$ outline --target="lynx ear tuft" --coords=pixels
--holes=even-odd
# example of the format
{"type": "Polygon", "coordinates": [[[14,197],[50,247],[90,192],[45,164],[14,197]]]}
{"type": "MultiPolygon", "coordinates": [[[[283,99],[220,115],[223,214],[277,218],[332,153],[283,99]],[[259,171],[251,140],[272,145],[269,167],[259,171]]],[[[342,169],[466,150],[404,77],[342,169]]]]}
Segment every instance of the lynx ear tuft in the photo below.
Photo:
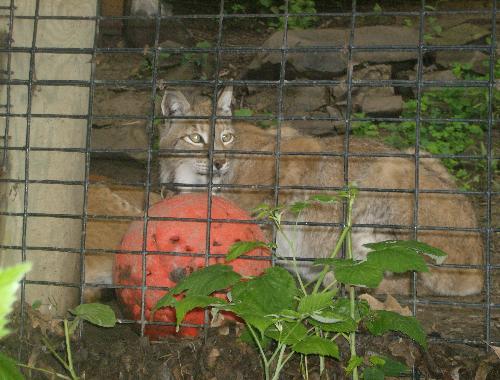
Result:
{"type": "Polygon", "coordinates": [[[232,114],[231,109],[231,105],[233,97],[233,87],[231,86],[227,86],[219,93],[217,102],[217,106],[218,114],[222,116],[231,116],[232,114]]]}
{"type": "Polygon", "coordinates": [[[190,109],[190,105],[188,101],[184,95],[179,91],[166,90],[163,97],[161,105],[162,112],[164,116],[184,116],[190,109]]]}

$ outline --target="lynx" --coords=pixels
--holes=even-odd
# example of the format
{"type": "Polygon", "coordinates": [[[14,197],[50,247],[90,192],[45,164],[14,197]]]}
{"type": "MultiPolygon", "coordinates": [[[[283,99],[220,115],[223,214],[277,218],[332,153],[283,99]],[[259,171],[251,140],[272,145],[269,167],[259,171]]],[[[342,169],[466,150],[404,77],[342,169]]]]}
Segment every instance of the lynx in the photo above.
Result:
{"type": "MultiPolygon", "coordinates": [[[[419,226],[418,239],[444,250],[448,255],[445,264],[459,264],[451,267],[432,267],[430,272],[419,275],[418,294],[455,295],[464,296],[480,293],[483,285],[482,271],[478,267],[482,262],[482,242],[480,234],[466,229],[478,227],[471,202],[462,194],[450,194],[445,190],[455,190],[456,186],[453,179],[437,159],[420,159],[418,177],[418,213],[414,216],[415,158],[370,139],[349,137],[348,175],[344,179],[344,136],[317,138],[302,136],[285,125],[281,131],[279,166],[279,203],[288,203],[322,191],[312,192],[303,187],[341,188],[345,182],[355,183],[361,190],[354,208],[353,251],[358,260],[366,257],[365,243],[392,239],[411,238],[414,222],[419,226]],[[431,226],[464,228],[459,231],[445,231],[431,226]],[[475,265],[476,269],[461,268],[460,264],[475,265]]],[[[160,159],[160,181],[165,185],[164,190],[176,192],[205,190],[211,173],[214,191],[237,202],[240,206],[249,210],[264,202],[272,204],[276,174],[275,157],[276,140],[273,134],[249,123],[233,122],[228,118],[217,119],[212,132],[209,119],[196,119],[196,116],[207,116],[211,114],[211,102],[205,101],[190,103],[181,92],[166,90],[161,105],[164,116],[193,116],[193,119],[168,119],[160,134],[160,149],[182,150],[182,154],[163,155],[160,159]],[[207,152],[211,143],[211,131],[215,151],[211,171],[207,152]],[[242,150],[251,152],[260,151],[268,154],[262,155],[241,154],[242,150]],[[223,188],[222,184],[243,185],[247,187],[223,188]]],[[[300,271],[308,278],[314,273],[310,263],[311,259],[326,256],[334,244],[340,228],[302,225],[295,228],[292,224],[286,230],[294,237],[296,252],[306,261],[300,261],[300,271]]],[[[342,219],[342,206],[318,204],[302,213],[300,221],[309,222],[340,223],[342,219]]],[[[409,293],[411,278],[388,274],[377,291],[399,294],[409,293]]],[[[228,87],[220,93],[216,104],[217,116],[231,116],[232,88],[228,87]]],[[[278,235],[278,257],[288,257],[292,255],[278,235]]]]}

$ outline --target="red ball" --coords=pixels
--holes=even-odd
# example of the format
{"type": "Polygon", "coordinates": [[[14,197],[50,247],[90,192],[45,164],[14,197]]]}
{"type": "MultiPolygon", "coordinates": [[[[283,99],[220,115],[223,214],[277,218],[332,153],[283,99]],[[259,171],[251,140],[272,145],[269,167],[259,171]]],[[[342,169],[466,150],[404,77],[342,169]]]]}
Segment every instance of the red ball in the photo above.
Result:
{"type": "MultiPolygon", "coordinates": [[[[148,215],[154,217],[189,218],[201,219],[206,221],[153,220],[148,222],[146,251],[180,252],[184,255],[164,253],[160,254],[147,253],[146,258],[146,287],[174,287],[178,281],[190,273],[205,266],[208,197],[205,192],[179,195],[159,202],[149,209],[148,215]]],[[[221,197],[212,196],[210,232],[210,254],[226,254],[233,243],[240,241],[262,241],[266,238],[257,224],[216,221],[222,219],[251,220],[248,214],[233,203],[221,197]]],[[[117,285],[129,285],[142,286],[142,254],[116,254],[113,282],[117,285]]],[[[246,255],[263,257],[267,259],[247,258],[239,258],[229,263],[235,271],[245,276],[259,275],[270,266],[270,253],[267,249],[257,248],[246,255]]],[[[141,289],[125,289],[116,289],[119,302],[126,317],[133,320],[141,320],[141,289]]],[[[143,221],[133,221],[122,241],[121,247],[122,251],[141,251],[143,247],[143,221]]],[[[144,334],[154,338],[167,335],[176,334],[183,336],[197,336],[199,329],[195,327],[181,327],[177,334],[174,326],[147,325],[144,334]]],[[[145,319],[150,320],[150,311],[166,291],[148,289],[145,293],[145,319]]],[[[175,322],[175,311],[171,308],[162,308],[155,313],[154,321],[175,322]]],[[[201,325],[204,321],[204,311],[196,308],[185,316],[184,323],[201,325]]],[[[209,265],[217,263],[225,263],[225,257],[210,257],[208,261],[209,265]]]]}

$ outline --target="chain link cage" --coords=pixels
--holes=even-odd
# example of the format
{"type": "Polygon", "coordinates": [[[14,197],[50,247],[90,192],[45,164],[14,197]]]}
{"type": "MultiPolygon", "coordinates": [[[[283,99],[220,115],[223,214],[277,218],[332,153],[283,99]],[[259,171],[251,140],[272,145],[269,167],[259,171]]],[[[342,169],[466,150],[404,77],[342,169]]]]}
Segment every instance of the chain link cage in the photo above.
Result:
{"type": "MultiPolygon", "coordinates": [[[[489,1],[428,3],[424,0],[406,2],[316,1],[316,9],[296,8],[298,1],[286,0],[280,6],[255,10],[248,1],[155,2],[151,12],[136,5],[149,2],[92,1],[55,6],[39,0],[3,0],[0,4],[3,31],[1,52],[2,188],[2,237],[0,263],[32,261],[35,269],[21,282],[19,335],[23,337],[29,305],[39,298],[49,311],[66,306],[57,295],[84,302],[84,291],[129,288],[141,291],[140,319],[119,318],[120,323],[138,326],[142,335],[148,325],[164,325],[169,323],[149,321],[145,313],[145,290],[158,288],[146,286],[146,258],[150,255],[200,255],[209,263],[211,224],[215,221],[207,217],[206,248],[203,253],[151,252],[144,241],[142,249],[131,253],[141,256],[143,277],[141,285],[120,285],[86,281],[86,255],[112,256],[122,252],[118,242],[89,245],[89,235],[101,232],[103,241],[114,227],[127,225],[132,221],[144,221],[144,237],[152,220],[176,220],[150,216],[148,211],[163,184],[158,181],[158,157],[193,153],[158,147],[158,131],[166,121],[194,117],[162,115],[159,105],[165,88],[193,91],[215,100],[223,87],[234,86],[233,116],[217,116],[215,101],[209,114],[196,115],[196,120],[209,121],[213,138],[217,120],[245,121],[267,128],[275,142],[275,151],[246,150],[218,151],[212,143],[208,150],[209,175],[218,154],[274,157],[275,182],[267,185],[213,184],[191,185],[207,192],[209,216],[214,190],[251,189],[272,191],[272,203],[280,205],[280,190],[319,192],[343,189],[349,181],[349,160],[393,157],[413,160],[412,188],[360,188],[360,195],[372,193],[404,193],[414,198],[411,224],[369,224],[370,228],[405,230],[416,240],[422,232],[480,232],[484,248],[480,265],[441,264],[445,267],[482,270],[485,284],[480,296],[446,297],[418,295],[417,276],[413,275],[411,296],[399,299],[423,322],[430,340],[469,344],[489,350],[489,346],[500,346],[500,256],[498,252],[499,225],[498,128],[497,2],[489,1]],[[344,184],[337,187],[321,187],[305,183],[292,186],[280,185],[280,161],[286,156],[336,158],[342,160],[344,184]],[[419,221],[419,196],[426,194],[464,194],[471,200],[479,223],[471,226],[422,225],[419,221]],[[280,151],[284,128],[288,125],[318,141],[328,136],[343,136],[343,152],[280,151]],[[422,188],[419,181],[421,162],[427,159],[442,159],[459,184],[445,191],[422,188]],[[358,133],[405,149],[390,153],[350,153],[350,140],[358,133]],[[398,23],[398,31],[409,31],[411,43],[394,41],[382,34],[398,23]],[[320,31],[341,27],[344,38],[338,45],[326,41],[320,31]],[[396,101],[396,110],[377,111],[377,105],[384,104],[385,94],[396,101]],[[133,212],[114,213],[111,205],[98,204],[112,199],[133,212]],[[372,108],[361,100],[363,91],[383,101],[372,108]],[[445,126],[461,127],[459,137],[447,136],[445,126]],[[111,127],[115,129],[106,142],[102,136],[111,127]],[[341,68],[316,69],[332,62],[341,68]],[[382,26],[369,35],[361,29],[382,26]],[[462,151],[453,148],[471,138],[462,151]],[[312,32],[297,43],[299,32],[312,32]],[[372,69],[380,73],[389,70],[389,75],[370,75],[372,69]],[[412,130],[401,143],[404,128],[412,130]],[[139,198],[120,193],[124,188],[139,198]],[[325,96],[318,106],[314,96],[325,96]],[[299,61],[314,68],[300,68],[299,61]],[[316,104],[307,109],[301,104],[316,104]],[[64,238],[73,235],[73,243],[64,238]],[[254,64],[259,56],[261,66],[254,64]]],[[[308,226],[340,228],[345,221],[299,222],[308,226]]],[[[271,230],[266,221],[255,222],[271,230]]],[[[216,219],[217,224],[235,221],[216,219]]]]}

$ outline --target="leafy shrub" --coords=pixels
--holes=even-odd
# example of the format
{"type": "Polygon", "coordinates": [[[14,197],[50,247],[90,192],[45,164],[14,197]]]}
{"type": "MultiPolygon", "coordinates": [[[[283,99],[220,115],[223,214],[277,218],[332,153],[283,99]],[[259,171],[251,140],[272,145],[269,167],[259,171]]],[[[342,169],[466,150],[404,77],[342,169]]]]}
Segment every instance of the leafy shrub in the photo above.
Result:
{"type": "MultiPolygon", "coordinates": [[[[232,13],[240,13],[244,12],[259,13],[273,13],[278,16],[284,12],[285,8],[283,1],[275,0],[260,0],[256,1],[250,0],[235,0],[226,3],[232,13]]],[[[314,0],[290,0],[288,4],[288,11],[289,15],[288,22],[288,27],[292,29],[297,28],[310,28],[317,18],[313,16],[301,16],[293,17],[293,14],[302,13],[316,13],[315,2],[314,0]]],[[[284,21],[283,17],[279,17],[279,21],[269,21],[269,26],[282,29],[284,26],[284,21]]]]}
{"type": "MultiPolygon", "coordinates": [[[[358,369],[363,369],[363,379],[382,379],[386,376],[397,376],[406,371],[406,366],[389,358],[371,355],[366,362],[356,354],[356,332],[361,324],[373,335],[381,335],[389,331],[395,331],[407,335],[425,349],[427,345],[425,332],[415,318],[384,310],[371,310],[367,302],[355,298],[355,287],[377,287],[382,280],[385,272],[428,271],[424,256],[428,256],[440,263],[446,256],[442,251],[415,241],[388,241],[364,245],[371,251],[364,261],[353,259],[351,238],[352,220],[352,207],[357,191],[352,189],[337,192],[336,196],[318,195],[292,205],[273,208],[263,205],[258,208],[259,217],[270,219],[288,243],[293,256],[294,276],[281,267],[271,267],[260,276],[243,278],[228,265],[217,264],[196,271],[181,281],[154,306],[152,313],[163,307],[175,307],[178,327],[188,312],[196,308],[210,307],[213,314],[223,311],[230,311],[237,315],[246,323],[245,337],[257,346],[262,360],[266,380],[278,379],[285,364],[295,355],[300,355],[306,369],[308,355],[319,355],[321,371],[323,370],[325,357],[340,359],[339,340],[347,340],[350,350],[346,373],[358,380],[358,369]],[[320,267],[321,271],[311,283],[305,284],[297,269],[295,246],[281,228],[281,217],[285,211],[299,213],[316,202],[331,203],[345,200],[347,208],[347,221],[334,248],[328,258],[316,260],[314,264],[320,267]],[[345,243],[347,254],[347,259],[336,258],[345,243]],[[325,277],[333,272],[335,279],[325,286],[325,277]],[[214,296],[215,292],[227,294],[228,301],[214,296]],[[343,296],[339,291],[342,285],[348,289],[348,296],[343,296]],[[183,295],[182,299],[175,299],[179,295],[183,295]]],[[[238,242],[233,245],[225,261],[230,261],[258,246],[275,246],[262,242],[238,242]]]]}
{"type": "MultiPolygon", "coordinates": [[[[444,122],[431,122],[420,122],[420,148],[432,154],[439,155],[486,155],[486,149],[483,142],[487,127],[487,123],[475,123],[458,121],[444,122]]],[[[473,87],[446,87],[448,88],[431,89],[423,92],[421,98],[421,114],[427,118],[436,119],[488,119],[488,89],[473,87]]],[[[398,123],[361,121],[353,123],[353,134],[359,136],[380,136],[387,143],[399,149],[409,148],[415,145],[416,135],[416,124],[413,120],[398,123]]],[[[479,188],[482,183],[487,167],[487,159],[465,160],[454,158],[444,158],[443,163],[446,167],[457,179],[461,187],[466,190],[479,188]]],[[[489,75],[480,76],[474,73],[469,65],[455,64],[453,68],[453,73],[458,80],[489,80],[489,75]]],[[[402,117],[407,118],[415,118],[417,110],[417,102],[414,98],[404,103],[402,117]]],[[[493,117],[496,118],[500,101],[500,91],[494,89],[493,108],[493,117]]],[[[500,60],[495,66],[495,77],[500,76],[500,60]]],[[[498,163],[493,162],[493,171],[499,170],[498,163]]],[[[364,117],[364,114],[356,114],[355,117],[364,117]]]]}

